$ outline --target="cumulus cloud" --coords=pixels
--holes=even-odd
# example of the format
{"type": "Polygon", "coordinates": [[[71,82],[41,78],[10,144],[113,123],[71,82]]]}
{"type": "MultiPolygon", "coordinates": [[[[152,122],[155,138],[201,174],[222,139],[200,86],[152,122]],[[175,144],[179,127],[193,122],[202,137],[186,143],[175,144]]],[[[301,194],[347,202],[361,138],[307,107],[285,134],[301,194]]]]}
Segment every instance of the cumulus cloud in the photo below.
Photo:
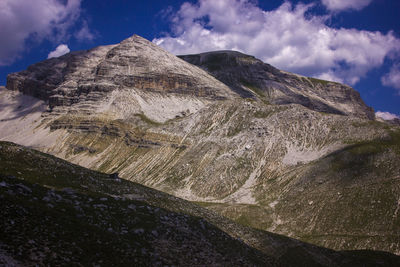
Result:
{"type": "MultiPolygon", "coordinates": [[[[393,87],[395,88],[400,89],[400,69],[400,64],[396,64],[391,68],[390,72],[385,75],[381,78],[381,81],[384,86],[393,87]]],[[[399,94],[400,92],[400,90],[399,90],[399,94]]]]}
{"type": "Polygon", "coordinates": [[[176,14],[171,18],[173,34],[152,40],[172,53],[179,54],[196,53],[222,49],[236,50],[256,56],[262,60],[282,69],[310,76],[347,83],[353,85],[359,81],[369,70],[382,65],[385,58],[394,51],[400,51],[400,40],[396,38],[392,32],[384,34],[379,32],[364,31],[343,28],[337,29],[326,26],[329,15],[321,16],[311,15],[309,11],[313,5],[298,4],[294,6],[288,2],[283,3],[278,9],[270,11],[264,11],[249,0],[201,0],[196,4],[184,3],[176,14]]]}
{"type": "Polygon", "coordinates": [[[19,0],[0,0],[0,34],[1,38],[0,47],[0,65],[4,65],[11,64],[25,48],[27,38],[30,40],[40,41],[46,38],[53,42],[60,42],[68,38],[68,32],[80,17],[81,11],[81,0],[37,0],[33,1],[19,0]]]}
{"type": "Polygon", "coordinates": [[[326,7],[328,9],[332,11],[340,11],[353,9],[354,10],[360,10],[369,5],[372,1],[373,0],[322,0],[322,2],[326,7]]]}
{"type": "Polygon", "coordinates": [[[70,52],[70,50],[68,46],[64,44],[60,44],[55,50],[49,53],[47,59],[61,56],[70,52]]]}
{"type": "Polygon", "coordinates": [[[375,113],[376,117],[377,117],[381,118],[385,120],[389,120],[400,119],[400,117],[398,115],[390,113],[391,112],[383,112],[379,111],[375,113]]]}

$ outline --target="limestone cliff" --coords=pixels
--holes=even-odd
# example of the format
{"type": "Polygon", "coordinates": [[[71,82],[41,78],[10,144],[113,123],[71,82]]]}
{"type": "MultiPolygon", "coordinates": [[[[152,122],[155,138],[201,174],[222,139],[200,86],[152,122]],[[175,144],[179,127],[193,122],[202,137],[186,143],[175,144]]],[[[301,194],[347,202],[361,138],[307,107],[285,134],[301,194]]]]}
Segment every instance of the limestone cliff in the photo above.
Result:
{"type": "MultiPolygon", "coordinates": [[[[57,112],[69,111],[76,108],[89,114],[108,108],[98,104],[105,100],[108,106],[114,104],[118,114],[129,112],[129,108],[118,109],[121,105],[120,99],[125,99],[130,96],[138,102],[137,96],[147,97],[151,94],[158,96],[167,94],[169,98],[173,98],[173,103],[166,101],[166,105],[172,105],[182,109],[169,116],[173,118],[180,112],[191,112],[192,107],[191,102],[198,106],[203,102],[213,100],[231,99],[237,96],[228,87],[214,78],[204,71],[176,57],[150,42],[136,35],[135,35],[116,45],[101,46],[87,51],[72,52],[58,58],[49,59],[31,66],[27,70],[8,75],[6,87],[43,100],[48,101],[49,107],[57,112]],[[190,102],[179,107],[178,102],[190,102]],[[192,102],[188,97],[198,98],[192,102]]],[[[133,113],[144,113],[139,102],[137,107],[133,107],[133,113]]],[[[140,102],[148,102],[144,99],[140,102]]]]}

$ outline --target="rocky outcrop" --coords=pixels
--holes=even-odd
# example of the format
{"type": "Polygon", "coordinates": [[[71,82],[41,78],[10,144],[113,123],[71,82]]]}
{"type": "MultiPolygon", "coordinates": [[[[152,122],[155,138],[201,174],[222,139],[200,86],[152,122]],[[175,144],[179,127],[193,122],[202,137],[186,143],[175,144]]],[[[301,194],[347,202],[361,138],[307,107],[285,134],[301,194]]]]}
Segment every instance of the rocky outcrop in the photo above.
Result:
{"type": "MultiPolygon", "coordinates": [[[[128,124],[121,121],[109,121],[111,122],[104,121],[94,118],[81,117],[75,116],[71,117],[63,116],[52,121],[49,125],[50,131],[55,131],[60,129],[81,134],[93,135],[97,135],[112,139],[114,138],[122,140],[128,147],[143,148],[157,148],[163,146],[169,146],[178,149],[185,149],[188,143],[184,142],[181,137],[177,136],[163,134],[140,130],[140,128],[133,128],[128,124]]],[[[77,145],[71,145],[71,148],[74,148],[74,153],[88,151],[96,152],[98,150],[91,148],[89,148],[77,145]]]]}
{"type": "Polygon", "coordinates": [[[95,87],[97,92],[93,92],[81,84],[89,83],[93,82],[93,70],[101,61],[113,46],[99,47],[86,51],[73,52],[57,58],[52,58],[30,66],[26,70],[16,73],[8,74],[6,88],[12,90],[19,91],[27,95],[33,96],[42,100],[48,101],[50,107],[62,105],[68,105],[91,98],[96,101],[102,97],[104,91],[107,91],[108,86],[95,87]]]}
{"type": "Polygon", "coordinates": [[[59,106],[70,106],[76,103],[101,100],[115,90],[134,89],[146,92],[166,93],[205,98],[212,100],[230,99],[236,96],[228,87],[200,69],[183,61],[152,43],[136,35],[135,35],[116,45],[102,46],[86,51],[73,52],[57,58],[49,59],[31,66],[27,70],[8,75],[6,87],[11,90],[16,90],[49,102],[50,109],[59,106]]]}
{"type": "Polygon", "coordinates": [[[190,63],[205,69],[215,77],[229,86],[230,88],[244,97],[261,98],[273,104],[285,104],[296,103],[317,111],[329,113],[354,116],[371,119],[375,118],[373,109],[365,105],[357,91],[350,87],[342,84],[302,76],[281,71],[268,64],[264,63],[252,56],[233,51],[217,51],[193,55],[184,55],[179,57],[190,63]]]}

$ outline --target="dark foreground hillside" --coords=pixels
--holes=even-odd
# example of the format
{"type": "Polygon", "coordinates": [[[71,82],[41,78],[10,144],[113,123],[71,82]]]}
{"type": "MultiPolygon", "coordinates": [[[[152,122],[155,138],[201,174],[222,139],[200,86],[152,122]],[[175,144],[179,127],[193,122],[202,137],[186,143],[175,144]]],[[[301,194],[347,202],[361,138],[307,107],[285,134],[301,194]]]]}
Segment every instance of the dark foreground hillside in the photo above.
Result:
{"type": "Polygon", "coordinates": [[[395,266],[400,264],[400,257],[388,253],[367,251],[359,251],[337,252],[310,245],[281,236],[241,226],[188,202],[140,185],[86,169],[45,154],[7,142],[0,142],[0,224],[0,265],[15,266],[24,265],[109,265],[156,266],[160,265],[191,266],[195,265],[220,266],[310,266],[314,265],[327,266],[395,266]]]}

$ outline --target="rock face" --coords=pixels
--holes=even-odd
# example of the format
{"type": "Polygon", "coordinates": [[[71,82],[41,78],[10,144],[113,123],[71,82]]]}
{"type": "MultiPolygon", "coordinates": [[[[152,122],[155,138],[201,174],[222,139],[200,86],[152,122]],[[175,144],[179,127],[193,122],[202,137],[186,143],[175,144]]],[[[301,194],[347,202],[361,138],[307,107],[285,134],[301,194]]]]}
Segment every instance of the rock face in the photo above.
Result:
{"type": "Polygon", "coordinates": [[[154,93],[203,98],[207,100],[233,99],[236,95],[225,85],[212,77],[204,71],[168,53],[154,44],[136,35],[135,35],[116,45],[102,46],[86,51],[73,52],[57,58],[49,59],[31,66],[25,71],[8,75],[6,87],[11,90],[16,90],[49,102],[50,110],[56,107],[69,106],[79,103],[83,103],[88,113],[95,110],[89,104],[95,104],[106,98],[112,93],[127,91],[131,93],[135,91],[139,93],[154,93]]]}
{"type": "Polygon", "coordinates": [[[212,52],[195,55],[179,56],[184,60],[192,64],[187,64],[148,41],[135,35],[116,45],[102,46],[86,51],[73,52],[58,58],[53,58],[33,65],[24,71],[8,75],[6,87],[11,90],[16,90],[49,102],[49,107],[70,106],[76,103],[85,103],[88,113],[93,110],[88,103],[98,102],[114,91],[135,90],[148,93],[152,92],[174,94],[217,100],[236,98],[235,92],[243,97],[260,98],[273,104],[284,104],[297,103],[313,110],[329,113],[345,115],[352,115],[363,118],[374,119],[374,113],[372,108],[366,106],[360,97],[359,93],[350,87],[340,84],[301,76],[281,71],[251,56],[232,51],[224,51],[212,52]],[[193,65],[197,65],[210,73],[221,82],[213,78],[193,65]],[[227,84],[232,91],[228,89],[227,84]]]}
{"type": "Polygon", "coordinates": [[[121,178],[137,182],[191,201],[195,201],[243,224],[301,239],[334,249],[367,249],[384,250],[400,254],[399,171],[400,152],[399,126],[373,120],[371,111],[350,87],[282,72],[252,57],[234,52],[217,52],[183,58],[206,69],[209,73],[166,52],[142,38],[135,36],[116,45],[100,47],[88,51],[76,52],[36,64],[25,71],[8,76],[7,89],[0,87],[0,140],[5,140],[36,148],[89,168],[108,173],[118,173],[121,178]]]}
{"type": "Polygon", "coordinates": [[[235,91],[245,97],[259,97],[268,101],[273,104],[284,104],[297,103],[313,110],[329,113],[351,115],[371,119],[375,118],[373,109],[365,105],[358,92],[348,86],[342,84],[315,79],[289,73],[281,71],[251,56],[233,51],[218,51],[192,55],[184,55],[179,57],[206,70],[218,79],[228,85],[235,91]]]}

